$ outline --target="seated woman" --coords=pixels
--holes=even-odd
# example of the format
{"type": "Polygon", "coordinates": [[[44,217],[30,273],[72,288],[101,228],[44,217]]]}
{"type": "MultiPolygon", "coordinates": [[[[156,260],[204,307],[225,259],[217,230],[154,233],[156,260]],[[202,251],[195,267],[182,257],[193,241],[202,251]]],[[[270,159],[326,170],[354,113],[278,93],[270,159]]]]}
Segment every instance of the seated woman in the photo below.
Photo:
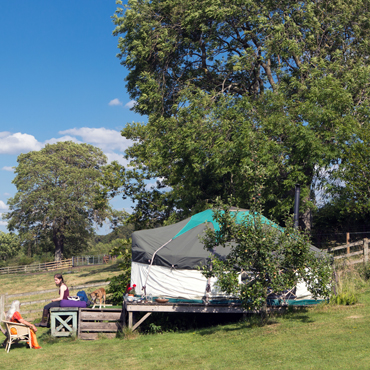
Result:
{"type": "MultiPolygon", "coordinates": [[[[9,310],[7,314],[6,315],[6,320],[11,322],[20,323],[30,327],[31,339],[32,348],[37,349],[41,349],[37,341],[36,335],[37,329],[34,325],[23,319],[19,311],[20,311],[20,303],[18,300],[14,300],[16,301],[13,301],[9,310]]],[[[17,330],[13,328],[12,328],[12,330],[17,330]]]]}
{"type": "Polygon", "coordinates": [[[49,312],[50,308],[55,307],[60,307],[60,301],[65,299],[69,296],[69,292],[68,288],[64,282],[63,276],[60,274],[55,274],[54,276],[54,280],[55,284],[59,287],[59,297],[55,299],[52,300],[50,304],[45,305],[43,310],[42,321],[38,324],[36,324],[36,326],[45,327],[47,327],[49,318],[49,312]]]}

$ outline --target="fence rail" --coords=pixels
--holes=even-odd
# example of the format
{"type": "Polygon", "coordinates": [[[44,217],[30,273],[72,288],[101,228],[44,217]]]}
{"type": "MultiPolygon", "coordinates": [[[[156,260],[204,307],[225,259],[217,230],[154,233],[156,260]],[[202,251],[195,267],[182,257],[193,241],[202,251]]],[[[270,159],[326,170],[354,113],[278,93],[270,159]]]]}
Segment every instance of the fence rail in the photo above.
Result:
{"type": "Polygon", "coordinates": [[[359,256],[362,258],[353,259],[349,260],[349,264],[355,264],[363,262],[367,264],[369,256],[369,239],[365,238],[362,240],[351,243],[347,242],[349,243],[343,245],[331,248],[326,249],[327,252],[332,253],[335,251],[345,250],[345,253],[339,254],[333,256],[335,260],[346,258],[350,258],[352,257],[359,256]],[[354,247],[360,248],[360,250],[352,251],[350,249],[354,247]]]}
{"type": "Polygon", "coordinates": [[[41,272],[58,270],[63,269],[69,269],[73,267],[93,265],[98,265],[106,263],[110,261],[115,261],[116,256],[104,255],[99,255],[97,256],[75,256],[69,259],[65,259],[60,261],[47,262],[43,263],[35,263],[27,265],[17,266],[11,266],[0,268],[0,274],[11,274],[24,273],[41,272]]]}
{"type": "Polygon", "coordinates": [[[42,271],[51,271],[61,269],[72,268],[72,258],[69,259],[59,261],[40,263],[34,263],[29,265],[17,266],[11,266],[0,268],[0,274],[5,274],[26,273],[42,271]]]}

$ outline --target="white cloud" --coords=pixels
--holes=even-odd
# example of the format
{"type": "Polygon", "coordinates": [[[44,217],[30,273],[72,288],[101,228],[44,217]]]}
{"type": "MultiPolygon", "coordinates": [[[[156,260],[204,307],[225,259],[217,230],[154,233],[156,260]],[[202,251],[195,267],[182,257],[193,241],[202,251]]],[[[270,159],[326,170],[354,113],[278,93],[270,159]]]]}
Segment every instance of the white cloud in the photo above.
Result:
{"type": "MultiPolygon", "coordinates": [[[[72,141],[78,143],[82,143],[73,136],[63,136],[59,138],[54,138],[47,140],[44,142],[40,142],[32,135],[20,133],[20,132],[12,134],[9,132],[0,132],[0,154],[13,154],[17,155],[21,153],[26,153],[30,151],[37,151],[43,148],[47,144],[53,144],[57,142],[72,141]]],[[[11,168],[13,167],[5,166],[1,170],[10,171],[15,171],[11,168]]]]}
{"type": "Polygon", "coordinates": [[[0,209],[3,210],[7,210],[9,208],[4,202],[0,200],[0,209]]]}
{"type": "Polygon", "coordinates": [[[76,139],[77,138],[68,135],[58,138],[54,138],[47,140],[46,140],[44,144],[54,144],[58,142],[72,141],[73,142],[79,144],[83,142],[76,139]]]}
{"type": "Polygon", "coordinates": [[[120,164],[126,167],[128,167],[128,161],[124,158],[122,154],[110,152],[105,152],[104,154],[106,155],[109,163],[115,161],[116,161],[120,164]]]}
{"type": "Polygon", "coordinates": [[[12,134],[8,132],[0,132],[0,154],[15,154],[26,153],[30,151],[39,150],[44,146],[39,142],[36,139],[33,135],[25,134],[20,133],[20,132],[12,134]]]}
{"type": "Polygon", "coordinates": [[[112,100],[107,104],[110,106],[122,106],[122,102],[117,98],[116,98],[112,100]]]}
{"type": "Polygon", "coordinates": [[[119,131],[103,128],[92,128],[85,127],[81,128],[76,128],[60,131],[59,134],[64,135],[69,135],[81,137],[84,142],[90,143],[99,147],[104,151],[113,152],[111,151],[118,150],[124,152],[127,148],[133,144],[133,141],[122,137],[119,131]]]}
{"type": "Polygon", "coordinates": [[[6,192],[3,194],[6,196],[11,196],[11,194],[6,192]]]}
{"type": "Polygon", "coordinates": [[[5,166],[1,169],[3,170],[11,172],[14,172],[14,168],[10,166],[5,166]]]}
{"type": "MultiPolygon", "coordinates": [[[[58,132],[62,137],[53,138],[49,139],[44,142],[37,141],[35,137],[29,134],[17,133],[13,134],[9,132],[0,132],[0,154],[19,154],[42,149],[47,144],[54,144],[58,142],[69,141],[77,143],[88,143],[96,146],[103,150],[107,157],[109,162],[115,160],[122,165],[127,166],[127,160],[124,159],[122,153],[133,144],[133,141],[122,137],[120,131],[103,128],[95,128],[84,127],[80,128],[74,128],[58,132]]],[[[14,172],[13,168],[9,166],[4,166],[1,170],[14,172]]]]}
{"type": "Polygon", "coordinates": [[[131,100],[131,101],[126,104],[125,104],[124,108],[130,108],[130,109],[134,107],[137,103],[135,100],[131,100]]]}

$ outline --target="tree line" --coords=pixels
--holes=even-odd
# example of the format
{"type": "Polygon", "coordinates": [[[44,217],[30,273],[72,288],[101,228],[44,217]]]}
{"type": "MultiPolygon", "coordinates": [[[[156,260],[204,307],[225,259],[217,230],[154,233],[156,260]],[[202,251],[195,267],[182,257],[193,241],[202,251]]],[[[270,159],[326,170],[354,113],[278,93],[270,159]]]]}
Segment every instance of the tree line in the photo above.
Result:
{"type": "Polygon", "coordinates": [[[32,255],[35,244],[39,250],[55,250],[55,258],[86,249],[95,226],[110,218],[116,223],[122,221],[136,229],[149,228],[173,223],[214,205],[218,198],[225,202],[232,196],[236,207],[251,209],[257,198],[264,201],[261,213],[283,225],[287,214],[292,214],[295,183],[301,184],[300,228],[312,233],[315,229],[341,227],[355,223],[358,218],[365,224],[369,210],[369,90],[370,64],[369,53],[370,13],[369,0],[293,1],[227,0],[203,1],[151,0],[130,0],[124,8],[119,6],[113,17],[121,62],[128,70],[126,87],[132,99],[137,102],[132,110],[148,117],[148,123],[128,123],[121,134],[135,142],[124,154],[131,166],[126,168],[115,162],[108,164],[103,153],[91,145],[67,142],[48,145],[40,151],[19,155],[14,182],[18,193],[9,200],[8,225],[9,231],[17,231],[22,244],[32,255]],[[115,216],[109,206],[109,199],[118,194],[133,201],[133,213],[115,216]]]}

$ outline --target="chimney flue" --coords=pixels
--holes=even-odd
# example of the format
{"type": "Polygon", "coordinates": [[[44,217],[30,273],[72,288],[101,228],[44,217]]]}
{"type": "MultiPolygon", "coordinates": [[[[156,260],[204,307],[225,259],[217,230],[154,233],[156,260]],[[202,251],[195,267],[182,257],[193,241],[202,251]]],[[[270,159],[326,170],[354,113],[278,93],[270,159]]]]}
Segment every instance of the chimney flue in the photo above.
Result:
{"type": "Polygon", "coordinates": [[[294,212],[294,228],[298,229],[299,211],[300,193],[300,186],[301,185],[297,184],[295,186],[295,195],[294,212]]]}

